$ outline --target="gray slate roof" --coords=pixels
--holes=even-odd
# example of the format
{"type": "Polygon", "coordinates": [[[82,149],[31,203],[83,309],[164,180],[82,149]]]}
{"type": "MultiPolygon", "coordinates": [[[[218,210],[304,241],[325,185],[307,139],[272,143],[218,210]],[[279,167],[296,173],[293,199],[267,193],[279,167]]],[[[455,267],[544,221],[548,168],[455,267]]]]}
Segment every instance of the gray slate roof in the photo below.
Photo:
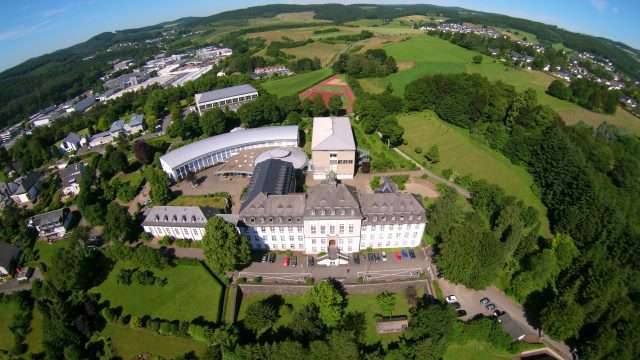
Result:
{"type": "Polygon", "coordinates": [[[68,143],[77,144],[80,142],[81,138],[78,134],[74,132],[71,132],[67,134],[67,135],[63,141],[63,142],[68,143]]]}
{"type": "Polygon", "coordinates": [[[329,151],[330,150],[356,150],[355,142],[350,123],[349,117],[315,117],[313,122],[312,151],[321,150],[329,151]]]}
{"type": "Polygon", "coordinates": [[[54,225],[63,223],[65,218],[69,214],[70,210],[68,208],[64,208],[33,216],[29,220],[29,225],[35,227],[41,227],[47,228],[54,225]]]}
{"type": "Polygon", "coordinates": [[[292,191],[295,184],[293,180],[294,172],[294,168],[290,162],[274,159],[270,159],[256,165],[253,172],[250,182],[247,189],[247,196],[243,203],[243,206],[251,202],[257,195],[262,193],[270,195],[284,195],[292,191]]]}
{"type": "Polygon", "coordinates": [[[274,126],[272,127],[254,128],[227,133],[211,137],[183,146],[168,153],[160,158],[161,162],[174,169],[197,158],[223,149],[235,147],[239,145],[263,142],[267,140],[278,141],[294,139],[298,139],[298,126],[274,126]]]}
{"type": "Polygon", "coordinates": [[[307,195],[305,207],[305,216],[311,218],[339,219],[340,218],[361,218],[362,216],[359,203],[356,196],[356,189],[343,184],[336,184],[326,183],[311,187],[307,191],[307,195]],[[321,209],[325,209],[325,214],[322,215],[321,209]],[[350,210],[355,210],[352,216],[350,210]],[[346,211],[342,215],[342,210],[346,211]]]}
{"type": "Polygon", "coordinates": [[[92,140],[104,137],[110,135],[110,133],[109,131],[105,131],[105,132],[98,133],[93,135],[90,140],[92,140]]]}
{"type": "Polygon", "coordinates": [[[35,172],[31,172],[21,179],[17,181],[18,186],[14,193],[15,194],[22,194],[28,192],[36,183],[43,176],[39,173],[35,172]]]}
{"type": "Polygon", "coordinates": [[[112,133],[118,132],[123,130],[125,122],[121,119],[114,121],[111,126],[109,132],[112,133]]]}
{"type": "Polygon", "coordinates": [[[144,115],[140,114],[135,114],[137,115],[133,115],[130,120],[129,125],[131,127],[142,125],[144,120],[144,115]]]}
{"type": "Polygon", "coordinates": [[[86,98],[73,105],[73,107],[76,111],[80,112],[85,110],[94,104],[96,101],[95,97],[91,96],[90,96],[86,98]]]}
{"type": "Polygon", "coordinates": [[[215,214],[219,213],[219,209],[207,207],[193,206],[155,206],[145,211],[145,218],[142,224],[144,226],[160,226],[195,227],[204,228],[209,218],[215,214]]]}
{"type": "Polygon", "coordinates": [[[11,263],[19,249],[19,247],[15,245],[4,242],[0,242],[0,266],[1,266],[9,271],[11,263]]]}
{"type": "Polygon", "coordinates": [[[362,224],[372,223],[372,216],[377,215],[386,216],[384,221],[380,216],[375,224],[410,223],[426,223],[425,209],[413,195],[408,193],[375,193],[371,194],[360,194],[359,199],[362,213],[366,219],[362,224]],[[408,220],[410,215],[414,216],[413,220],[408,220]],[[393,215],[396,220],[390,220],[393,215]],[[421,220],[416,217],[421,215],[421,220]]]}
{"type": "Polygon", "coordinates": [[[270,195],[264,193],[260,193],[249,202],[245,204],[240,212],[240,218],[247,224],[254,225],[265,224],[263,225],[276,224],[282,226],[286,226],[301,225],[303,221],[305,197],[304,194],[270,195]]]}
{"type": "Polygon", "coordinates": [[[220,99],[243,95],[256,92],[258,91],[252,86],[248,84],[244,84],[242,85],[234,86],[202,93],[195,94],[195,99],[198,104],[203,103],[219,100],[220,99]]]}
{"type": "Polygon", "coordinates": [[[61,170],[59,174],[62,184],[63,188],[73,183],[79,183],[81,179],[82,175],[82,171],[84,168],[84,164],[80,162],[68,166],[61,170]]]}

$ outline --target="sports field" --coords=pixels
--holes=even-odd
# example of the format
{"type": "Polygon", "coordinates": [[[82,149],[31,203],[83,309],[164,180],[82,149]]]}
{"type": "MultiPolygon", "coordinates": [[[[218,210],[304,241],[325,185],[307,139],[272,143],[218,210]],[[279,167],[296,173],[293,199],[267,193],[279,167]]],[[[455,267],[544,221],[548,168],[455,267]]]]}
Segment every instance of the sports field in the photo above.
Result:
{"type": "Polygon", "coordinates": [[[439,174],[444,168],[450,168],[462,176],[470,174],[474,180],[485,179],[502,187],[508,195],[512,195],[538,210],[542,220],[542,227],[541,234],[546,236],[550,235],[548,219],[546,217],[546,208],[531,189],[533,181],[529,173],[522,167],[514,165],[505,156],[483,144],[471,138],[467,130],[449,124],[442,120],[433,112],[428,111],[420,113],[411,113],[398,117],[399,122],[405,129],[404,139],[409,143],[400,147],[402,151],[421,163],[425,161],[424,157],[415,153],[414,149],[419,146],[425,151],[434,145],[438,145],[441,162],[431,168],[439,174]]]}
{"type": "Polygon", "coordinates": [[[383,47],[389,55],[394,57],[398,63],[413,62],[413,66],[402,69],[397,73],[381,79],[364,79],[360,81],[365,91],[382,92],[390,83],[397,95],[403,95],[405,86],[412,81],[426,75],[463,72],[472,73],[479,73],[493,81],[500,80],[515,86],[517,90],[522,91],[529,87],[536,90],[539,102],[552,107],[570,124],[582,120],[587,123],[596,126],[604,121],[626,128],[640,135],[640,120],[622,110],[618,110],[614,116],[594,113],[582,108],[575,104],[549,96],[545,92],[549,84],[555,78],[542,72],[506,67],[498,60],[485,56],[482,64],[473,64],[470,59],[479,53],[463,48],[436,37],[425,35],[420,35],[401,42],[387,45],[383,47]]]}
{"type": "Polygon", "coordinates": [[[158,270],[153,270],[156,276],[168,278],[167,286],[162,287],[157,285],[145,286],[135,284],[127,285],[117,284],[116,277],[121,268],[135,268],[136,264],[118,262],[114,267],[105,281],[90,291],[100,293],[102,300],[108,300],[112,308],[121,306],[124,314],[143,316],[147,315],[168,320],[185,320],[190,321],[200,316],[209,321],[218,321],[219,317],[221,296],[223,289],[222,285],[199,263],[192,265],[178,265],[168,269],[158,270]]]}
{"type": "Polygon", "coordinates": [[[331,97],[338,96],[342,99],[343,104],[342,108],[348,111],[352,110],[352,107],[355,101],[355,96],[345,81],[343,75],[337,75],[323,81],[311,88],[299,94],[300,99],[313,99],[317,96],[321,96],[326,107],[328,107],[328,103],[331,97]]]}
{"type": "Polygon", "coordinates": [[[263,88],[267,90],[270,93],[279,96],[287,96],[297,94],[305,90],[327,78],[332,74],[331,69],[322,69],[316,71],[300,74],[285,78],[273,80],[261,84],[263,88]]]}

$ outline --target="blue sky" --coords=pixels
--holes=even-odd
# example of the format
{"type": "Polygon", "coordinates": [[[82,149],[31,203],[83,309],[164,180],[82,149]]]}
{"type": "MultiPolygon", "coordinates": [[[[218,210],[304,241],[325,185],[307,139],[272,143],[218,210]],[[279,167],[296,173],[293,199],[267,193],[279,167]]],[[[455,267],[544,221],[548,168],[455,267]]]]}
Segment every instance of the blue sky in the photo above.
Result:
{"type": "MultiPolygon", "coordinates": [[[[297,4],[320,3],[327,1],[278,1],[238,0],[234,1],[188,0],[45,0],[18,1],[4,0],[0,17],[0,70],[6,69],[30,58],[84,41],[101,32],[146,26],[187,16],[205,16],[232,9],[271,3],[293,3],[297,4]]],[[[634,0],[469,0],[377,1],[373,0],[347,1],[334,0],[330,2],[353,3],[427,3],[449,6],[458,6],[470,9],[500,13],[556,25],[571,30],[606,37],[623,42],[640,49],[640,22],[637,17],[640,12],[640,1],[634,0]]]]}

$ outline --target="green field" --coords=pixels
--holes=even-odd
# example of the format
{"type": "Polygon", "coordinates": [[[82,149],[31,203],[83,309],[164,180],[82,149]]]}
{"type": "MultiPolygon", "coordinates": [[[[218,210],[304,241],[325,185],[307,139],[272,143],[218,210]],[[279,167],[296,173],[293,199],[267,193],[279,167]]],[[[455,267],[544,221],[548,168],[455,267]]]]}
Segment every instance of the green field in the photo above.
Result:
{"type": "MultiPolygon", "coordinates": [[[[375,315],[380,313],[375,300],[376,294],[347,294],[348,306],[347,304],[346,313],[352,312],[363,313],[366,321],[365,340],[367,344],[374,344],[381,340],[384,345],[399,339],[399,334],[394,334],[378,335],[376,331],[376,319],[375,315]]],[[[271,295],[264,295],[244,294],[238,315],[238,321],[244,318],[247,308],[251,303],[263,300],[271,295]]],[[[398,302],[393,315],[408,315],[410,306],[406,301],[404,294],[398,293],[396,296],[398,302]]],[[[299,295],[285,295],[281,296],[285,303],[291,304],[295,311],[303,307],[304,303],[303,296],[299,295]]],[[[292,318],[292,314],[287,314],[278,320],[276,327],[288,325],[292,318]]],[[[418,296],[422,296],[424,292],[422,289],[418,289],[418,296]]]]}
{"type": "Polygon", "coordinates": [[[470,173],[474,180],[485,179],[502,187],[508,195],[512,195],[538,210],[542,221],[542,235],[550,236],[548,220],[546,216],[546,209],[539,198],[531,190],[533,180],[529,173],[522,167],[514,165],[505,156],[483,144],[471,138],[467,130],[454,126],[443,121],[433,112],[428,111],[420,113],[409,113],[398,118],[399,122],[405,129],[404,139],[409,143],[400,147],[403,152],[421,163],[425,161],[423,157],[415,153],[414,148],[428,149],[433,145],[438,145],[441,158],[441,162],[431,168],[440,175],[442,169],[450,168],[462,176],[470,173]]]}
{"type": "Polygon", "coordinates": [[[10,331],[9,326],[12,323],[14,315],[17,313],[18,309],[17,303],[12,302],[0,304],[0,350],[9,350],[13,349],[14,345],[14,334],[10,331]]]}
{"type": "Polygon", "coordinates": [[[218,321],[219,317],[223,286],[205,268],[202,264],[186,265],[178,265],[168,269],[158,270],[153,270],[156,276],[167,278],[168,282],[166,286],[145,286],[133,284],[128,286],[116,283],[116,277],[120,268],[134,268],[136,264],[118,262],[114,267],[105,281],[90,291],[101,294],[103,300],[108,300],[112,309],[121,305],[124,314],[143,316],[147,315],[168,320],[185,320],[190,321],[198,317],[202,317],[207,320],[218,321]]]}
{"type": "Polygon", "coordinates": [[[102,332],[103,337],[110,339],[112,344],[115,348],[117,357],[124,359],[131,359],[136,355],[142,353],[148,353],[161,356],[163,358],[173,358],[186,353],[192,351],[199,355],[203,354],[206,348],[205,343],[189,339],[170,336],[161,336],[145,329],[133,329],[127,326],[111,323],[107,323],[102,332]]]}
{"type": "MultiPolygon", "coordinates": [[[[37,261],[31,264],[33,266],[37,266],[37,263],[44,263],[46,267],[46,265],[50,264],[56,250],[61,248],[65,248],[69,246],[69,242],[66,240],[59,240],[51,244],[47,243],[48,242],[38,240],[35,244],[34,250],[38,257],[37,261]]],[[[41,267],[40,269],[44,271],[41,267]]]]}
{"type": "Polygon", "coordinates": [[[614,116],[594,113],[582,108],[575,104],[547,95],[545,91],[550,83],[555,78],[542,72],[509,67],[505,66],[498,60],[485,56],[482,64],[473,64],[470,59],[479,53],[462,48],[436,37],[423,35],[415,36],[408,40],[388,45],[383,47],[389,55],[394,57],[399,65],[413,63],[408,66],[402,66],[400,71],[387,77],[379,79],[365,79],[360,81],[366,91],[377,92],[384,90],[388,84],[392,84],[395,94],[402,95],[407,84],[421,77],[434,74],[463,72],[472,73],[478,73],[493,81],[499,80],[512,85],[521,92],[527,88],[533,88],[538,93],[538,101],[542,104],[551,106],[555,110],[570,124],[582,120],[589,124],[596,126],[605,121],[626,128],[640,135],[640,120],[620,109],[614,116]]]}
{"type": "Polygon", "coordinates": [[[281,49],[284,53],[295,56],[297,58],[310,58],[312,59],[316,57],[320,59],[322,66],[326,66],[330,61],[341,49],[345,47],[345,44],[331,44],[317,41],[300,47],[281,49]]]}
{"type": "Polygon", "coordinates": [[[219,197],[214,197],[202,195],[183,195],[178,197],[171,201],[168,205],[175,206],[206,206],[214,208],[218,208],[222,209],[226,207],[227,202],[226,199],[219,197]]]}
{"type": "Polygon", "coordinates": [[[25,342],[28,346],[27,350],[29,353],[36,354],[41,352],[44,350],[42,345],[43,339],[43,316],[39,310],[35,306],[32,313],[31,331],[26,335],[25,342]]]}
{"type": "Polygon", "coordinates": [[[272,80],[262,84],[263,87],[270,93],[279,96],[285,96],[294,95],[304,91],[323,80],[329,77],[332,73],[331,69],[323,69],[315,71],[301,74],[281,79],[272,80]]]}
{"type": "Polygon", "coordinates": [[[499,350],[487,343],[483,342],[471,342],[464,345],[450,345],[447,350],[443,358],[445,360],[465,360],[469,359],[480,360],[509,360],[514,358],[514,356],[505,351],[499,350]]]}

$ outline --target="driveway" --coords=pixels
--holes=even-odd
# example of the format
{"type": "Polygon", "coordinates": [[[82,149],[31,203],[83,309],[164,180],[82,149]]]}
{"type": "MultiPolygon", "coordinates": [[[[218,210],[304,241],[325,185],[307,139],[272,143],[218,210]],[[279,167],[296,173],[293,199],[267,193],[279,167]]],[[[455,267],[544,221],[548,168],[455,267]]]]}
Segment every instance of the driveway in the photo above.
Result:
{"type": "Polygon", "coordinates": [[[43,280],[43,276],[39,269],[35,268],[32,276],[29,280],[29,282],[21,283],[17,280],[8,281],[0,285],[0,293],[11,293],[24,290],[31,290],[33,281],[38,280],[43,280]]]}

